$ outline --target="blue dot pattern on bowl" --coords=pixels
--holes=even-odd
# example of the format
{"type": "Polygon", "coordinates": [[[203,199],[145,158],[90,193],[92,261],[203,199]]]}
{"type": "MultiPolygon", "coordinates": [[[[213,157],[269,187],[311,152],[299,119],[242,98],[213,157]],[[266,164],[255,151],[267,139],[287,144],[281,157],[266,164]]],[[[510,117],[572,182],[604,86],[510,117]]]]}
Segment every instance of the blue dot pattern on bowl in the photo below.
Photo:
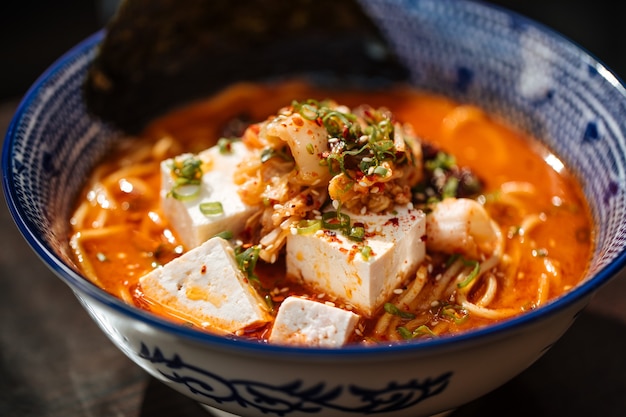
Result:
{"type": "Polygon", "coordinates": [[[81,90],[86,70],[95,53],[95,37],[74,50],[48,71],[32,89],[21,104],[9,129],[5,146],[5,151],[10,162],[4,168],[9,174],[10,187],[15,196],[15,204],[27,228],[31,228],[47,248],[52,250],[71,265],[70,258],[67,253],[68,221],[75,200],[85,182],[93,163],[103,156],[117,136],[109,129],[88,115],[82,101],[81,90]]]}

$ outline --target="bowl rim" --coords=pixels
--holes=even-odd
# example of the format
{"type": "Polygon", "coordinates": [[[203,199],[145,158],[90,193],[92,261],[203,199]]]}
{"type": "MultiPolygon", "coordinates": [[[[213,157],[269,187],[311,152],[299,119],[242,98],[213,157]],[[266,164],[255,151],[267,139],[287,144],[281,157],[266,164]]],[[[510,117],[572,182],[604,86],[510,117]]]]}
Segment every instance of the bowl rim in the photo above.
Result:
{"type": "MultiPolygon", "coordinates": [[[[79,299],[86,296],[133,320],[137,320],[168,334],[212,347],[233,351],[273,357],[305,357],[313,359],[329,360],[370,357],[379,360],[402,354],[421,354],[449,349],[461,349],[468,344],[480,343],[494,337],[503,337],[552,316],[576,303],[581,302],[618,274],[626,265],[626,247],[617,255],[613,261],[563,295],[536,309],[488,326],[452,336],[425,340],[375,345],[347,345],[340,348],[324,348],[276,345],[233,337],[226,337],[185,327],[130,305],[101,289],[70,267],[40,238],[35,234],[19,203],[13,184],[13,162],[10,158],[23,115],[40,92],[41,86],[76,56],[95,48],[104,36],[105,30],[99,30],[71,48],[44,71],[31,86],[21,100],[7,130],[2,149],[2,183],[7,206],[15,224],[33,251],[55,275],[71,288],[79,299]]],[[[528,24],[575,47],[598,65],[607,68],[591,54],[562,35],[543,25],[502,7],[487,5],[506,13],[514,14],[528,24]]],[[[600,75],[608,82],[615,85],[615,81],[607,78],[609,74],[619,81],[617,87],[626,88],[622,81],[608,69],[600,75]]]]}

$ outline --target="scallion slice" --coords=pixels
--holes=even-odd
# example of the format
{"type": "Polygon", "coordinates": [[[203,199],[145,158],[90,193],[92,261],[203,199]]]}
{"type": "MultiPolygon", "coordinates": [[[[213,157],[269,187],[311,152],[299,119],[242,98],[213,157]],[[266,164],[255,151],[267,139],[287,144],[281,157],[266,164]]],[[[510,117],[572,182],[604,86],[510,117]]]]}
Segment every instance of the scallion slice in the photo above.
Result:
{"type": "Polygon", "coordinates": [[[322,225],[322,220],[313,219],[311,220],[300,220],[296,227],[297,233],[303,235],[308,235],[316,232],[321,229],[322,225]]]}
{"type": "Polygon", "coordinates": [[[350,224],[350,217],[346,214],[335,211],[330,211],[322,214],[322,227],[326,229],[333,230],[341,229],[345,230],[350,224]]]}
{"type": "Polygon", "coordinates": [[[234,234],[230,231],[227,230],[216,234],[214,237],[218,237],[228,240],[232,239],[234,236],[234,234]]]}
{"type": "Polygon", "coordinates": [[[414,319],[415,317],[416,316],[412,313],[407,311],[404,311],[400,309],[395,305],[392,303],[388,302],[384,304],[384,309],[387,313],[406,319],[414,319]]]}
{"type": "Polygon", "coordinates": [[[215,202],[204,202],[199,205],[199,208],[201,212],[205,215],[209,216],[220,215],[224,213],[224,210],[221,202],[217,201],[215,202]]]}
{"type": "Polygon", "coordinates": [[[170,192],[172,196],[178,200],[185,201],[197,198],[200,193],[200,184],[181,184],[173,187],[170,192]]]}
{"type": "Polygon", "coordinates": [[[480,264],[478,261],[474,260],[465,260],[463,261],[466,266],[471,266],[472,270],[471,271],[463,281],[457,284],[458,288],[462,289],[463,288],[467,287],[478,275],[480,270],[480,264]]]}

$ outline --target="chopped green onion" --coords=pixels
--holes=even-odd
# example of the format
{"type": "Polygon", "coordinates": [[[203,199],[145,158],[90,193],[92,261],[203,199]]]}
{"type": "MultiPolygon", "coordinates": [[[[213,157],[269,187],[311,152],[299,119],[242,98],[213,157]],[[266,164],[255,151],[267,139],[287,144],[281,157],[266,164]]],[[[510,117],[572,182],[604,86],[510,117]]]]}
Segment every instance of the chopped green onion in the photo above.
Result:
{"type": "Polygon", "coordinates": [[[352,228],[351,226],[348,236],[351,240],[359,241],[359,242],[363,240],[365,236],[365,230],[363,226],[353,226],[352,228]]]}
{"type": "Polygon", "coordinates": [[[440,313],[441,317],[446,318],[451,320],[458,325],[463,323],[468,320],[469,316],[469,312],[463,307],[459,305],[447,304],[442,308],[440,313]]]}
{"type": "Polygon", "coordinates": [[[366,261],[370,259],[372,251],[372,249],[370,246],[366,245],[364,245],[361,249],[361,255],[363,258],[366,261]]]}
{"type": "Polygon", "coordinates": [[[437,168],[445,170],[449,170],[453,168],[456,164],[456,160],[454,156],[441,151],[439,151],[434,159],[429,160],[425,162],[425,168],[433,172],[437,168]]]}
{"type": "Polygon", "coordinates": [[[405,327],[401,326],[396,329],[403,339],[407,340],[422,336],[437,337],[437,336],[429,327],[425,325],[421,325],[412,331],[412,332],[405,327]]]}
{"type": "Polygon", "coordinates": [[[293,162],[293,157],[288,153],[286,148],[279,150],[271,147],[267,147],[262,150],[261,157],[261,162],[264,163],[275,157],[279,157],[285,161],[289,162],[293,162]]]}
{"type": "Polygon", "coordinates": [[[205,215],[209,216],[220,215],[224,213],[224,210],[221,202],[217,201],[218,202],[205,202],[200,204],[199,207],[200,211],[205,215]]]}
{"type": "Polygon", "coordinates": [[[329,230],[344,229],[350,225],[350,218],[347,214],[336,211],[330,211],[322,214],[322,227],[329,230]]]}
{"type": "Polygon", "coordinates": [[[384,176],[383,177],[387,175],[389,170],[387,168],[380,166],[376,166],[374,169],[373,173],[380,176],[384,176]]]}
{"type": "Polygon", "coordinates": [[[400,326],[396,328],[396,330],[404,340],[409,340],[413,338],[412,332],[405,327],[404,326],[400,326]]]}
{"type": "Polygon", "coordinates": [[[474,260],[463,260],[463,261],[466,266],[470,266],[474,268],[472,270],[463,281],[457,284],[458,288],[464,288],[470,284],[478,275],[480,270],[480,264],[478,261],[474,260]]]}
{"type": "Polygon", "coordinates": [[[444,199],[450,197],[456,197],[459,185],[459,181],[458,178],[454,177],[449,177],[445,183],[442,189],[442,198],[444,199]]]}
{"type": "Polygon", "coordinates": [[[214,237],[219,237],[226,240],[229,240],[233,238],[233,232],[229,231],[224,231],[216,234],[214,237]]]}
{"type": "Polygon", "coordinates": [[[201,188],[199,184],[182,184],[174,186],[171,190],[170,193],[174,198],[178,200],[185,201],[197,198],[200,194],[200,190],[201,188]]]}
{"type": "Polygon", "coordinates": [[[237,262],[239,268],[246,276],[250,280],[259,280],[255,273],[255,270],[261,248],[257,245],[250,247],[244,251],[237,254],[235,258],[237,262]]]}
{"type": "Polygon", "coordinates": [[[306,145],[306,149],[309,154],[313,155],[314,153],[314,146],[310,143],[306,145]]]}
{"type": "Polygon", "coordinates": [[[416,317],[413,313],[401,310],[397,306],[392,303],[388,302],[384,304],[384,309],[387,313],[406,319],[413,319],[416,317]]]}
{"type": "Polygon", "coordinates": [[[217,142],[217,144],[220,154],[230,154],[233,152],[232,145],[233,139],[226,138],[224,137],[225,138],[220,138],[217,142]]]}
{"type": "Polygon", "coordinates": [[[300,220],[296,227],[297,233],[303,235],[308,235],[316,232],[321,229],[322,225],[322,220],[312,219],[314,220],[300,220]]]}
{"type": "Polygon", "coordinates": [[[273,157],[275,156],[275,151],[273,148],[269,147],[264,149],[263,150],[261,154],[261,162],[264,163],[268,161],[273,157]]]}
{"type": "Polygon", "coordinates": [[[177,179],[181,178],[189,182],[200,179],[202,175],[202,171],[201,167],[202,163],[200,159],[195,156],[191,156],[186,158],[181,161],[175,159],[172,169],[173,174],[177,179]]]}

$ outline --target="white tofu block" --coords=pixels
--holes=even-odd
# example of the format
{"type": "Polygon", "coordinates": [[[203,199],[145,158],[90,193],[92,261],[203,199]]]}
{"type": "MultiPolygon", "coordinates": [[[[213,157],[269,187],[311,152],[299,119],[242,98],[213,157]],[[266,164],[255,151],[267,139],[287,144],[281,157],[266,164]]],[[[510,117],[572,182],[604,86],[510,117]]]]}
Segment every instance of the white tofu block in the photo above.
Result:
{"type": "MultiPolygon", "coordinates": [[[[232,153],[222,154],[217,146],[208,149],[197,155],[201,160],[209,161],[210,169],[203,173],[200,192],[197,198],[186,200],[180,200],[168,195],[174,184],[171,167],[172,159],[165,160],[161,164],[161,199],[163,212],[174,230],[185,246],[189,249],[196,247],[208,239],[223,231],[230,231],[236,234],[242,231],[245,225],[245,221],[256,209],[243,203],[238,194],[236,185],[233,181],[233,177],[237,164],[250,153],[242,142],[232,142],[232,153]],[[206,215],[201,212],[200,205],[207,202],[218,202],[222,203],[223,213],[215,215],[206,215]]],[[[176,158],[184,158],[192,155],[185,154],[176,158]]]]}
{"type": "Polygon", "coordinates": [[[344,212],[350,216],[352,222],[362,222],[365,226],[366,236],[363,242],[358,244],[338,232],[321,230],[309,235],[293,234],[287,237],[286,264],[288,276],[317,290],[334,296],[353,306],[363,315],[372,316],[390,297],[395,289],[415,273],[425,256],[425,216],[422,211],[398,205],[393,214],[367,214],[363,215],[344,212]],[[364,257],[361,253],[361,249],[364,244],[372,248],[369,257],[364,257]]]}
{"type": "Polygon", "coordinates": [[[359,320],[359,316],[355,313],[314,301],[294,296],[285,299],[279,309],[269,337],[269,342],[276,344],[302,345],[312,347],[340,347],[344,345],[352,334],[359,320]]]}
{"type": "Polygon", "coordinates": [[[148,301],[167,313],[214,331],[234,333],[240,330],[261,326],[271,320],[266,303],[249,284],[243,273],[238,268],[231,246],[223,238],[213,238],[139,279],[140,288],[148,301]]]}

